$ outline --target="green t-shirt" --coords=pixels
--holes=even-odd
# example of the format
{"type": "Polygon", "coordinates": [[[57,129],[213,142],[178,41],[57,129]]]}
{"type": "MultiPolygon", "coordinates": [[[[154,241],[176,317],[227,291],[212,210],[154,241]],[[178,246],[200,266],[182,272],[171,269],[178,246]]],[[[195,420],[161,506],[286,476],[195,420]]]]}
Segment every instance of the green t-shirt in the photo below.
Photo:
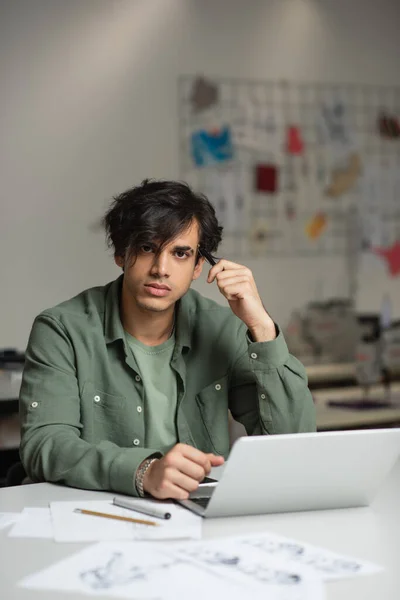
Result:
{"type": "Polygon", "coordinates": [[[145,427],[145,447],[156,448],[163,452],[167,451],[178,442],[176,423],[177,395],[176,375],[170,364],[175,344],[175,337],[174,333],[166,342],[156,346],[147,346],[125,331],[127,342],[135,357],[144,386],[144,404],[142,411],[145,427]]]}

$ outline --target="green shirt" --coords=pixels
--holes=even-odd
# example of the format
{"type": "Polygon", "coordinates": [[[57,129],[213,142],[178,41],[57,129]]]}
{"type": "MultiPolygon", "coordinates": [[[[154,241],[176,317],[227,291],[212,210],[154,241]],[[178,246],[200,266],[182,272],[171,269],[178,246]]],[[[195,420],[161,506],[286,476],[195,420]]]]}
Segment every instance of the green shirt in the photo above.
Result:
{"type": "Polygon", "coordinates": [[[137,411],[143,416],[145,431],[145,446],[153,448],[158,448],[164,453],[177,443],[178,439],[176,425],[177,389],[176,376],[172,369],[170,364],[175,344],[175,337],[174,333],[166,342],[156,346],[149,346],[144,344],[125,331],[126,338],[135,358],[144,387],[143,402],[137,405],[137,411]]]}
{"type": "MultiPolygon", "coordinates": [[[[143,398],[144,388],[136,360],[128,347],[119,314],[122,277],[105,286],[93,288],[39,315],[34,322],[28,345],[20,396],[21,436],[20,455],[28,476],[34,481],[50,481],[88,489],[100,489],[135,495],[134,475],[141,462],[151,455],[159,455],[159,448],[145,447],[145,422],[136,409],[143,398]]],[[[253,343],[246,334],[246,327],[230,310],[190,290],[179,302],[176,314],[176,341],[171,363],[177,379],[177,400],[176,421],[178,440],[204,451],[229,456],[228,407],[235,419],[244,425],[249,435],[315,431],[315,411],[304,368],[300,362],[289,354],[283,335],[280,331],[274,341],[253,343]]]]}

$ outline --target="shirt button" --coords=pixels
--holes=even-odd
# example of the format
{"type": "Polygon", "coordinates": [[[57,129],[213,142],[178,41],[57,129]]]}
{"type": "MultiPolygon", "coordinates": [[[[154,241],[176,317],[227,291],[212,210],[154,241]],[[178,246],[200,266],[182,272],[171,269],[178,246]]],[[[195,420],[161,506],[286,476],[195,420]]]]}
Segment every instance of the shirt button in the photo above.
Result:
{"type": "Polygon", "coordinates": [[[140,440],[138,439],[134,439],[133,442],[134,445],[137,446],[140,444],[140,440]]]}
{"type": "Polygon", "coordinates": [[[215,386],[215,390],[217,390],[217,391],[221,390],[221,386],[220,384],[216,384],[215,386]]]}
{"type": "Polygon", "coordinates": [[[261,400],[262,398],[263,400],[267,397],[266,396],[265,394],[261,394],[260,398],[261,396],[261,400]]]}
{"type": "Polygon", "coordinates": [[[100,402],[100,396],[96,395],[95,397],[94,395],[94,400],[96,403],[100,402]]]}
{"type": "Polygon", "coordinates": [[[252,354],[251,352],[251,358],[253,359],[257,359],[257,354],[253,352],[252,354]]]}
{"type": "Polygon", "coordinates": [[[36,408],[38,406],[38,402],[35,401],[31,403],[31,407],[34,408],[36,408]]]}
{"type": "Polygon", "coordinates": [[[141,406],[137,406],[137,412],[140,413],[142,412],[142,407],[141,406]]]}
{"type": "Polygon", "coordinates": [[[139,382],[141,381],[141,377],[138,375],[136,375],[135,378],[136,381],[139,382]]]}

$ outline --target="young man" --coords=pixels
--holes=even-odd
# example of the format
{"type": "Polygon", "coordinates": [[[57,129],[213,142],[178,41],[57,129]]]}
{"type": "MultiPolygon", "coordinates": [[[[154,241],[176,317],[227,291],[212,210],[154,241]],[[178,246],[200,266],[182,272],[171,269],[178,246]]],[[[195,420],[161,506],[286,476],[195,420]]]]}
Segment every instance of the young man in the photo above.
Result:
{"type": "Polygon", "coordinates": [[[28,346],[20,399],[22,426],[21,459],[31,480],[58,482],[81,488],[111,490],[127,494],[186,499],[212,467],[222,464],[229,451],[228,410],[244,425],[249,435],[310,431],[315,429],[314,409],[303,366],[288,351],[282,334],[263,307],[251,270],[223,258],[209,270],[207,282],[216,284],[230,306],[224,307],[189,289],[192,281],[199,277],[204,266],[204,254],[216,252],[223,230],[218,224],[213,207],[205,197],[194,193],[186,184],[170,181],[147,181],[116,197],[104,220],[109,243],[113,248],[116,264],[124,271],[117,280],[103,287],[92,288],[38,316],[33,326],[28,346]]]}

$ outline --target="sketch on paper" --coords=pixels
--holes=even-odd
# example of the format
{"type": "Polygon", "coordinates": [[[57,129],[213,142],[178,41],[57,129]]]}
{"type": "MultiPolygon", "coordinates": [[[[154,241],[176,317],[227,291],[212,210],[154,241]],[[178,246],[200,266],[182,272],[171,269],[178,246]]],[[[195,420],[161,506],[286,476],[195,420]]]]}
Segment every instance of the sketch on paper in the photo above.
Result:
{"type": "Polygon", "coordinates": [[[186,557],[195,559],[207,565],[211,565],[215,567],[226,567],[231,570],[241,574],[257,582],[266,583],[279,586],[286,585],[292,586],[301,584],[302,579],[299,574],[288,569],[281,569],[269,566],[266,562],[250,560],[247,559],[245,553],[241,556],[237,553],[232,553],[211,548],[205,547],[200,547],[186,548],[186,557]]]}
{"type": "Polygon", "coordinates": [[[328,550],[281,537],[269,534],[261,537],[251,537],[243,538],[240,543],[262,551],[270,556],[274,556],[284,560],[310,567],[320,573],[324,579],[340,578],[365,574],[379,570],[380,568],[374,565],[345,556],[334,553],[328,550]]]}
{"type": "Polygon", "coordinates": [[[107,560],[105,564],[101,566],[97,566],[81,572],[79,575],[82,582],[94,590],[100,590],[111,589],[117,586],[122,586],[135,581],[143,581],[160,569],[169,568],[182,561],[172,560],[166,560],[149,568],[142,567],[136,564],[132,564],[122,552],[114,552],[107,560]]]}

